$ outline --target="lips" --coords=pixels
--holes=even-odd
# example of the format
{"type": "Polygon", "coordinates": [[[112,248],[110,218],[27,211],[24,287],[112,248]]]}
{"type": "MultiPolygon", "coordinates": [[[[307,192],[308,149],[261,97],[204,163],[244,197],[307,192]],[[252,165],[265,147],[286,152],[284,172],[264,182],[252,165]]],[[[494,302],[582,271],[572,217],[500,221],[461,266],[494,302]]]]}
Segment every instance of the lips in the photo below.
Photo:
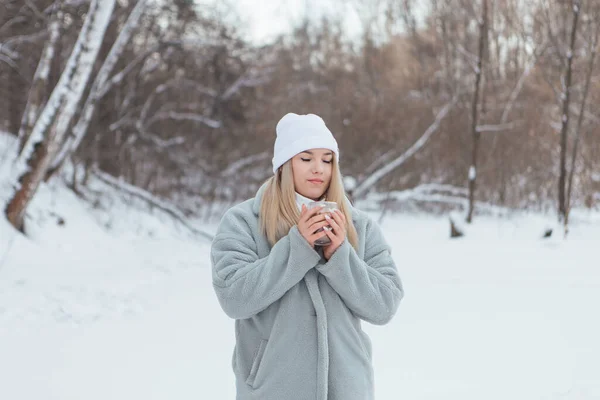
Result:
{"type": "Polygon", "coordinates": [[[309,179],[311,180],[307,180],[312,183],[316,183],[320,184],[323,183],[323,180],[317,179],[309,179]]]}

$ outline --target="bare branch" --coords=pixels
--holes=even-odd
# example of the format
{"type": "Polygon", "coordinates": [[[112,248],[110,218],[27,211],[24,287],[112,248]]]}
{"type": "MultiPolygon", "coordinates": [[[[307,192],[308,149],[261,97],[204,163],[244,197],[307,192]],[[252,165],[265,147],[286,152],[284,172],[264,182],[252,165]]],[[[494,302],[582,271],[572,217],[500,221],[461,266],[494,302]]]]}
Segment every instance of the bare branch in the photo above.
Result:
{"type": "Polygon", "coordinates": [[[31,9],[38,18],[42,20],[46,20],[46,16],[41,12],[40,11],[34,3],[30,0],[25,0],[26,5],[31,9]]]}
{"type": "Polygon", "coordinates": [[[9,65],[12,68],[16,70],[20,69],[18,67],[18,66],[12,59],[1,54],[0,55],[0,61],[2,61],[9,65]]]}
{"type": "Polygon", "coordinates": [[[205,86],[196,81],[189,79],[175,79],[174,81],[178,83],[180,86],[184,86],[187,89],[191,88],[189,87],[194,87],[198,92],[215,98],[219,95],[218,94],[215,90],[205,86]]]}
{"type": "Polygon", "coordinates": [[[159,137],[158,135],[146,131],[144,132],[139,132],[139,136],[143,139],[148,141],[152,143],[156,146],[163,149],[178,145],[184,144],[186,140],[184,137],[179,137],[171,138],[166,140],[159,137]]]}
{"type": "MultiPolygon", "coordinates": [[[[546,1],[543,1],[542,10],[543,10],[543,14],[546,18],[545,25],[548,31],[548,39],[554,46],[554,47],[560,55],[562,51],[562,45],[558,42],[558,38],[552,29],[554,22],[551,17],[549,11],[550,8],[546,1]]],[[[559,57],[562,66],[566,68],[566,64],[562,57],[559,57]]]]}
{"type": "MultiPolygon", "coordinates": [[[[597,115],[591,112],[588,107],[584,112],[583,116],[587,118],[591,121],[597,124],[600,124],[600,116],[597,115]]],[[[574,115],[578,117],[580,116],[580,111],[575,105],[571,105],[569,109],[573,114],[574,115]]]]}
{"type": "Polygon", "coordinates": [[[19,58],[19,54],[10,49],[5,45],[1,43],[0,44],[0,53],[2,53],[6,54],[6,56],[14,60],[19,58]]]}
{"type": "Polygon", "coordinates": [[[23,16],[17,15],[8,21],[1,27],[0,28],[0,34],[2,34],[4,30],[7,30],[13,25],[28,21],[27,20],[27,18],[23,16]]]}
{"type": "Polygon", "coordinates": [[[138,120],[135,124],[136,128],[141,132],[145,132],[147,128],[157,121],[168,119],[179,120],[187,120],[197,122],[216,129],[221,127],[222,123],[221,122],[196,113],[177,112],[172,110],[160,112],[156,112],[151,118],[147,118],[156,95],[161,93],[173,84],[178,82],[178,79],[171,79],[165,83],[158,85],[146,100],[143,106],[138,120]]]}
{"type": "Polygon", "coordinates": [[[109,125],[109,130],[112,132],[125,126],[135,126],[136,121],[131,115],[132,113],[138,109],[138,108],[131,110],[128,112],[118,120],[114,122],[109,125]]]}
{"type": "Polygon", "coordinates": [[[267,82],[268,78],[264,75],[260,76],[252,76],[255,74],[251,73],[247,75],[242,75],[225,91],[221,97],[223,100],[227,100],[236,93],[243,87],[253,87],[261,85],[267,82]]]}
{"type": "Polygon", "coordinates": [[[174,40],[172,41],[163,41],[152,47],[143,53],[140,54],[123,69],[116,74],[109,80],[106,83],[99,91],[101,97],[103,97],[113,86],[122,82],[123,78],[127,75],[138,65],[151,55],[170,47],[185,46],[200,46],[204,45],[211,46],[216,46],[219,44],[213,41],[195,40],[174,40]]]}
{"type": "Polygon", "coordinates": [[[473,71],[477,73],[478,71],[478,57],[475,55],[469,52],[460,44],[455,44],[455,48],[462,54],[466,56],[467,61],[473,70],[473,71]]]}
{"type": "Polygon", "coordinates": [[[253,163],[267,159],[271,156],[269,152],[260,152],[262,153],[255,154],[242,158],[231,164],[222,172],[222,176],[232,176],[236,174],[240,170],[253,163]]]}
{"type": "Polygon", "coordinates": [[[222,124],[221,122],[198,114],[190,113],[182,113],[173,111],[164,112],[158,113],[148,120],[144,125],[147,126],[151,126],[154,122],[166,119],[183,120],[187,120],[196,122],[201,123],[211,128],[220,128],[222,124]]]}
{"type": "Polygon", "coordinates": [[[134,68],[142,62],[148,57],[162,48],[163,44],[159,44],[149,49],[145,52],[140,54],[129,63],[124,69],[120,71],[116,74],[103,85],[99,90],[99,97],[102,98],[113,86],[122,82],[123,78],[127,76],[134,68]]]}
{"type": "Polygon", "coordinates": [[[476,131],[480,133],[489,132],[497,132],[514,129],[518,121],[512,121],[512,122],[493,125],[479,125],[476,127],[476,131]]]}
{"type": "Polygon", "coordinates": [[[456,95],[452,100],[452,101],[443,106],[436,116],[434,121],[417,141],[404,153],[388,164],[384,166],[375,172],[357,186],[354,192],[355,197],[359,197],[375,185],[381,179],[395,169],[403,164],[425,145],[429,139],[438,129],[442,120],[445,118],[457,101],[458,97],[456,95]]]}
{"type": "Polygon", "coordinates": [[[171,88],[179,89],[184,88],[188,91],[192,86],[200,93],[216,98],[219,94],[215,90],[205,86],[196,81],[189,79],[176,77],[171,79],[166,82],[159,85],[155,88],[155,92],[158,94],[162,93],[171,88]]]}
{"type": "Polygon", "coordinates": [[[562,103],[562,94],[561,92],[550,80],[546,73],[542,73],[541,75],[546,82],[553,91],[557,101],[559,104],[562,103]]]}
{"type": "Polygon", "coordinates": [[[506,122],[509,114],[512,109],[513,105],[522,89],[525,81],[528,76],[538,60],[545,50],[547,46],[545,41],[541,46],[539,52],[536,50],[525,68],[518,81],[513,91],[512,91],[500,121],[501,124],[506,122]]]}
{"type": "Polygon", "coordinates": [[[203,237],[209,241],[212,241],[213,235],[195,226],[188,222],[188,218],[176,206],[156,197],[150,193],[138,187],[131,185],[124,181],[113,177],[105,173],[95,169],[92,173],[102,181],[112,186],[121,190],[129,195],[134,196],[160,209],[178,221],[190,231],[195,234],[203,237]]]}
{"type": "MultiPolygon", "coordinates": [[[[23,35],[18,35],[8,38],[4,43],[4,45],[11,45],[30,42],[35,42],[46,37],[48,33],[47,30],[42,30],[31,34],[23,35]]],[[[2,47],[2,44],[0,44],[0,47],[2,47]]]]}

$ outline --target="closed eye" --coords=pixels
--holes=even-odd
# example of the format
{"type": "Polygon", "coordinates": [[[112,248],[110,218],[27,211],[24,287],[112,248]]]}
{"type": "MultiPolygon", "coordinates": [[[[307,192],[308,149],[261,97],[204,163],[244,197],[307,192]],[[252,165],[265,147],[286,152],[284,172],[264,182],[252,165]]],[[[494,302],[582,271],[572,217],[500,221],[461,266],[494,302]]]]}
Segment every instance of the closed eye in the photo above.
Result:
{"type": "MultiPolygon", "coordinates": [[[[301,158],[301,161],[306,162],[312,161],[309,159],[301,158]]],[[[332,161],[333,160],[326,161],[328,160],[323,160],[324,163],[330,164],[332,161]]]]}

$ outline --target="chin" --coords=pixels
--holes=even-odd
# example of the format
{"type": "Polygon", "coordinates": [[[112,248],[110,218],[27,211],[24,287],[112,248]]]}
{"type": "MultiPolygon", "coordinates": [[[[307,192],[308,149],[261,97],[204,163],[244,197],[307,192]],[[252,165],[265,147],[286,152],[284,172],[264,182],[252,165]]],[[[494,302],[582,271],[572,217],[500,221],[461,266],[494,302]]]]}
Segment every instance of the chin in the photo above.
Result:
{"type": "Polygon", "coordinates": [[[314,200],[316,198],[320,198],[319,193],[313,190],[308,189],[310,190],[305,190],[299,193],[303,195],[303,196],[314,200]]]}
{"type": "Polygon", "coordinates": [[[323,196],[325,192],[323,191],[314,191],[312,192],[310,197],[318,200],[323,196]]]}

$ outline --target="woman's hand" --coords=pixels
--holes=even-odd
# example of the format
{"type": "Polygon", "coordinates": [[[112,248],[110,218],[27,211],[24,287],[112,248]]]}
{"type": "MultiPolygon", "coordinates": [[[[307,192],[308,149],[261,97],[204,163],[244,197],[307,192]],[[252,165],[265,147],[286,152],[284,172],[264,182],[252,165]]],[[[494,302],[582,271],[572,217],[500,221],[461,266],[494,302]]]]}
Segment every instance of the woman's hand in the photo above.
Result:
{"type": "Polygon", "coordinates": [[[331,213],[332,217],[327,216],[325,217],[328,224],[331,226],[332,230],[325,230],[326,234],[330,239],[331,243],[323,248],[324,252],[324,256],[326,260],[329,260],[336,250],[339,248],[346,238],[346,219],[344,214],[339,210],[335,210],[331,213]]]}
{"type": "Polygon", "coordinates": [[[320,238],[326,236],[326,231],[314,233],[319,229],[330,224],[326,219],[324,214],[319,214],[321,207],[316,207],[309,209],[303,203],[300,218],[297,224],[298,229],[300,233],[312,247],[315,241],[320,238]]]}

